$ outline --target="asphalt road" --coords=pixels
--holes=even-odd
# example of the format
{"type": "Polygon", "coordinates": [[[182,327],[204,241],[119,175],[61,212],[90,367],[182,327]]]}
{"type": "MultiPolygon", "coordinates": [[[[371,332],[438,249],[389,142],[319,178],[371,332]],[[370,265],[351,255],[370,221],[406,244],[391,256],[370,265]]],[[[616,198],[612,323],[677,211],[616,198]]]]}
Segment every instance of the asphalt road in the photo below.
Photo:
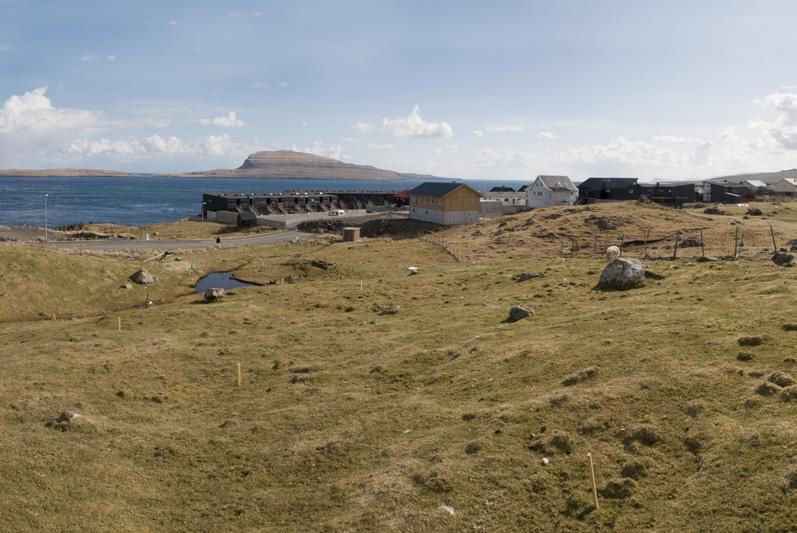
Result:
{"type": "MultiPolygon", "coordinates": [[[[165,250],[198,249],[216,246],[215,239],[189,240],[151,240],[104,239],[100,240],[78,241],[53,241],[46,243],[46,246],[59,249],[125,251],[132,250],[165,250]]],[[[221,239],[221,248],[264,245],[292,241],[296,239],[310,236],[312,234],[291,230],[244,237],[221,239]]]]}

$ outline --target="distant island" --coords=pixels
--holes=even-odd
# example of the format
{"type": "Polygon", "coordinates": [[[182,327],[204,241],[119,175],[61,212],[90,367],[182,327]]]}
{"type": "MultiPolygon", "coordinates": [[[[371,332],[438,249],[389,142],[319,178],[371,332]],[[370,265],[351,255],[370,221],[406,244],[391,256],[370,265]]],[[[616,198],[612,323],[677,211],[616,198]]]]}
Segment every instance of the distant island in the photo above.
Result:
{"type": "MultiPolygon", "coordinates": [[[[381,181],[396,180],[440,180],[447,179],[429,175],[410,173],[400,173],[371,166],[346,163],[335,159],[308,153],[285,150],[261,151],[251,154],[238,168],[176,173],[146,174],[150,176],[203,177],[222,178],[298,179],[381,181]]],[[[0,176],[29,177],[127,177],[140,176],[144,174],[120,172],[111,170],[59,168],[41,170],[19,169],[0,170],[0,176]]]]}
{"type": "Polygon", "coordinates": [[[111,170],[99,169],[71,168],[56,168],[54,169],[0,169],[0,177],[81,177],[85,176],[98,177],[127,177],[139,175],[134,173],[130,173],[111,170]]]}

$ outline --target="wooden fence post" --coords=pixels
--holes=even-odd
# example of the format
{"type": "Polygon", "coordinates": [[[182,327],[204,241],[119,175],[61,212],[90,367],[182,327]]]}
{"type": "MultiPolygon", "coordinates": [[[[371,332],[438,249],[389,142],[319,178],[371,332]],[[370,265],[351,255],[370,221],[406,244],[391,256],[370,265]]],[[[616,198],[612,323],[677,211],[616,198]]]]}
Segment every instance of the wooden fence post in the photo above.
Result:
{"type": "Polygon", "coordinates": [[[738,238],[739,230],[738,225],[735,230],[734,245],[733,259],[735,260],[738,256],[738,238]]]}
{"type": "Polygon", "coordinates": [[[776,242],[774,231],[772,226],[770,223],[770,231],[772,239],[773,247],[773,254],[778,252],[778,248],[776,242]]]}
{"type": "Polygon", "coordinates": [[[672,257],[673,260],[677,258],[678,243],[679,241],[677,234],[674,240],[673,256],[672,257]]]}
{"type": "Polygon", "coordinates": [[[649,228],[648,228],[645,235],[644,242],[643,259],[647,259],[647,246],[651,229],[649,228]]]}
{"type": "Polygon", "coordinates": [[[589,466],[589,471],[591,483],[593,504],[596,510],[600,509],[599,508],[597,493],[597,488],[592,457],[592,453],[588,453],[587,455],[589,466]]]}
{"type": "Polygon", "coordinates": [[[701,256],[705,257],[704,239],[702,229],[700,232],[701,256]]]}

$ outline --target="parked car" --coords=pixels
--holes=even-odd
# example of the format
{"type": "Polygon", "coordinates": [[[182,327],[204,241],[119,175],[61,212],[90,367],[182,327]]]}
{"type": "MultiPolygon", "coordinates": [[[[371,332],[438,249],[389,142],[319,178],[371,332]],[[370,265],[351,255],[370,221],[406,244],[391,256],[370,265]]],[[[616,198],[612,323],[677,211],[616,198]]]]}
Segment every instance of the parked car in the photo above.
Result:
{"type": "Polygon", "coordinates": [[[345,210],[341,209],[333,209],[328,212],[328,216],[335,217],[341,217],[345,215],[345,210]]]}

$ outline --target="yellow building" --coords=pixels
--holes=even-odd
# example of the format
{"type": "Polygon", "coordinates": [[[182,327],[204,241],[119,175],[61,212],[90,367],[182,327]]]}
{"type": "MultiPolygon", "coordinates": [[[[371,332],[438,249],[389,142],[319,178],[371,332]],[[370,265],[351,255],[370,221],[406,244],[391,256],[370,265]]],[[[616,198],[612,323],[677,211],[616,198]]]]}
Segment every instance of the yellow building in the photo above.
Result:
{"type": "Polygon", "coordinates": [[[452,225],[469,224],[478,222],[480,213],[480,193],[465,184],[456,182],[425,182],[410,191],[410,218],[443,225],[452,225]]]}

